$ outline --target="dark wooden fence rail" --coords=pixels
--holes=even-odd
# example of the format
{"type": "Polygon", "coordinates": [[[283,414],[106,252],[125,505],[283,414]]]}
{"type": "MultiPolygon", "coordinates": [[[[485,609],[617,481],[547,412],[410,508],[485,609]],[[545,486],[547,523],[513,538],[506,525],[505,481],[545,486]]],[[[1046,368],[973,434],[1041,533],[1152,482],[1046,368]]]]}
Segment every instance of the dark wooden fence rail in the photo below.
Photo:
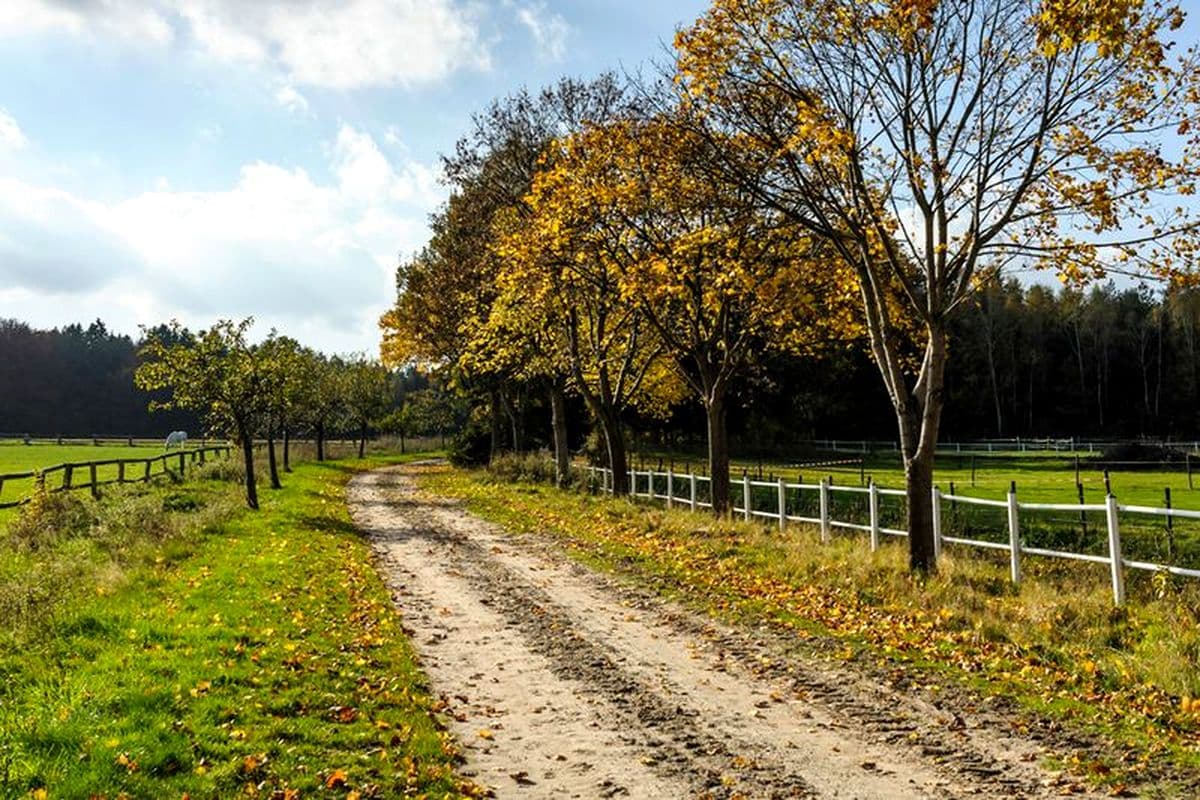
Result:
{"type": "Polygon", "coordinates": [[[11,508],[26,504],[31,500],[30,496],[8,501],[3,500],[4,483],[20,480],[45,480],[49,492],[71,491],[89,489],[94,497],[98,497],[100,488],[107,485],[146,482],[169,473],[174,466],[181,477],[185,475],[188,465],[201,465],[207,462],[209,456],[223,455],[228,458],[232,451],[231,445],[219,445],[170,452],[147,458],[127,458],[65,463],[25,472],[0,474],[0,509],[11,508]],[[99,480],[98,468],[114,466],[118,467],[116,477],[99,480]],[[51,486],[51,476],[62,472],[62,479],[51,486]],[[86,471],[87,481],[78,481],[78,475],[86,471]]]}

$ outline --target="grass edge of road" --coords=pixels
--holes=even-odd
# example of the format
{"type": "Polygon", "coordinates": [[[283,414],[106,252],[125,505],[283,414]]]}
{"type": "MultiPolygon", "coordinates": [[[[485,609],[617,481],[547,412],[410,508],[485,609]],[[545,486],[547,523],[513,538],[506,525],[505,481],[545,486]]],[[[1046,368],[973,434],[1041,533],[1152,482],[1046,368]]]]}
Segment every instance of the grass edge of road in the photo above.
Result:
{"type": "Polygon", "coordinates": [[[529,483],[508,483],[485,473],[433,468],[420,471],[420,486],[428,493],[462,500],[471,512],[514,531],[554,535],[573,557],[725,618],[773,625],[793,633],[798,645],[822,643],[821,654],[881,671],[903,666],[920,690],[933,695],[951,688],[969,697],[1011,699],[1015,725],[1023,718],[1047,721],[1092,740],[1092,745],[1053,755],[1051,764],[1087,783],[1118,794],[1136,788],[1163,796],[1185,796],[1200,785],[1200,700],[1192,702],[1200,676],[1200,634],[1194,612],[1200,605],[1200,588],[1184,581],[1151,580],[1131,582],[1129,605],[1114,610],[1103,581],[1048,565],[1033,566],[1019,591],[1009,585],[1005,566],[987,558],[949,557],[938,576],[923,581],[908,574],[902,546],[892,545],[872,554],[861,539],[841,536],[824,546],[812,530],[796,526],[783,537],[761,525],[732,522],[529,483]],[[1160,783],[1182,769],[1178,790],[1160,783]]]}
{"type": "MultiPolygon", "coordinates": [[[[302,464],[286,476],[283,490],[263,492],[263,508],[258,514],[228,506],[199,526],[158,541],[138,543],[139,557],[125,564],[119,579],[109,582],[99,570],[94,584],[23,632],[6,632],[0,658],[0,795],[19,797],[297,797],[472,796],[480,790],[456,774],[457,749],[442,723],[367,542],[351,522],[345,499],[345,483],[361,470],[429,456],[419,456],[302,464]]],[[[206,503],[217,504],[236,484],[188,487],[198,506],[171,513],[202,515],[206,503]]],[[[179,486],[145,490],[151,502],[178,495],[179,486]]]]}

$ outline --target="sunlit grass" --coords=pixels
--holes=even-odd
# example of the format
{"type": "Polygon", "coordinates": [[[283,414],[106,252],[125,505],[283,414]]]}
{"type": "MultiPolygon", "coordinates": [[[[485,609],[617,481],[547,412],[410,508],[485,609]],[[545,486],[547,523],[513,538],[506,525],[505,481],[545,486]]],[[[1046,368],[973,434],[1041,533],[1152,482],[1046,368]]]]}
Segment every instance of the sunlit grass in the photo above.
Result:
{"type": "Polygon", "coordinates": [[[22,796],[46,787],[50,797],[226,797],[249,792],[261,796],[395,796],[457,796],[464,787],[453,773],[454,748],[432,714],[432,704],[385,588],[373,567],[369,549],[349,521],[343,486],[354,471],[377,461],[299,465],[280,492],[264,491],[261,513],[243,511],[237,485],[201,480],[106,498],[92,516],[98,520],[78,535],[47,538],[36,550],[11,540],[0,547],[5,569],[0,575],[0,592],[13,591],[20,565],[67,572],[73,586],[61,598],[28,596],[28,604],[46,601],[48,610],[29,609],[21,624],[0,631],[0,796],[22,796]],[[155,508],[169,520],[148,533],[127,525],[121,537],[115,516],[132,504],[155,508]]]}

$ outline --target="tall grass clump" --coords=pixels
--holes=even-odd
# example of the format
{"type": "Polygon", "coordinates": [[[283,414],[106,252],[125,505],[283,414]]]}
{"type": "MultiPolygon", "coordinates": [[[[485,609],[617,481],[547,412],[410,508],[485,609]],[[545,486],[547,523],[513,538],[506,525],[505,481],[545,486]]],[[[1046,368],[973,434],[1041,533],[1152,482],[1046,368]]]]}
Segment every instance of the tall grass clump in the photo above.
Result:
{"type": "Polygon", "coordinates": [[[206,527],[232,514],[238,506],[233,486],[165,483],[108,488],[100,500],[78,492],[50,493],[39,481],[30,500],[0,534],[0,639],[15,643],[38,631],[59,609],[86,594],[105,594],[124,582],[128,573],[139,566],[184,555],[206,527]]]}
{"type": "MultiPolygon", "coordinates": [[[[494,479],[510,483],[538,483],[554,485],[556,480],[555,465],[552,454],[545,450],[522,453],[507,453],[491,460],[487,467],[487,473],[494,479]]],[[[585,473],[573,464],[568,474],[567,487],[585,488],[588,484],[585,473]]]]}

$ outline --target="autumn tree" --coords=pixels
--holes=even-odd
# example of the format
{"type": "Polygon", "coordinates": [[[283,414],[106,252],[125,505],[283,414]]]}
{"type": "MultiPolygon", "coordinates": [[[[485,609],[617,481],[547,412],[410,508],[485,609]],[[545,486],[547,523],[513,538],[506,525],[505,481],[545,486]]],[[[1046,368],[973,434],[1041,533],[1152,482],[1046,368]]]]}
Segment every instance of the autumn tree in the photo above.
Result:
{"type": "Polygon", "coordinates": [[[399,264],[396,277],[397,295],[395,305],[379,320],[382,333],[381,355],[384,364],[393,367],[414,363],[453,376],[464,390],[482,393],[489,402],[492,456],[498,455],[501,445],[501,396],[505,375],[480,372],[463,373],[459,366],[474,332],[484,325],[496,291],[495,277],[499,266],[492,253],[490,226],[497,209],[485,191],[470,186],[451,195],[445,206],[431,218],[432,238],[422,251],[399,264]]]}
{"type": "Polygon", "coordinates": [[[906,475],[910,564],[919,571],[935,569],[931,495],[934,454],[943,410],[949,322],[983,274],[1013,260],[1058,271],[1068,281],[1087,281],[1115,271],[1177,281],[1192,275],[1196,228],[1189,196],[1195,187],[1198,139],[1192,131],[1200,92],[1193,50],[1173,56],[1170,38],[1185,18],[1179,7],[1133,0],[1082,3],[1059,0],[877,0],[716,0],[707,15],[678,35],[677,83],[702,132],[738,141],[738,157],[721,160],[723,176],[823,241],[854,272],[871,351],[896,414],[906,475]]]}
{"type": "Polygon", "coordinates": [[[806,231],[775,212],[763,210],[748,192],[729,182],[712,180],[707,168],[714,144],[668,113],[644,118],[633,116],[588,129],[567,150],[560,165],[574,203],[590,212],[594,230],[608,229],[603,236],[605,255],[618,270],[621,298],[639,311],[705,411],[713,511],[728,511],[730,490],[727,406],[730,387],[766,350],[807,350],[855,330],[850,312],[852,275],[841,275],[806,231]]]}
{"type": "MultiPolygon", "coordinates": [[[[445,173],[453,186],[485,196],[493,212],[489,221],[489,237],[502,239],[507,232],[526,223],[535,213],[528,200],[536,175],[547,167],[556,152],[552,145],[556,139],[583,130],[588,124],[607,120],[626,104],[625,89],[615,75],[605,74],[591,81],[566,78],[535,93],[523,90],[494,102],[472,118],[471,128],[444,160],[445,173]]],[[[551,411],[551,427],[558,482],[565,482],[569,465],[566,411],[567,372],[563,355],[546,336],[547,324],[524,313],[540,309],[520,309],[517,302],[493,301],[473,333],[465,365],[507,377],[506,385],[518,390],[503,393],[500,398],[513,424],[514,445],[523,438],[516,400],[521,386],[548,394],[551,411]],[[487,324],[492,312],[499,313],[500,319],[487,324]]]]}
{"type": "Polygon", "coordinates": [[[297,419],[310,429],[315,440],[316,457],[318,461],[324,461],[326,457],[327,434],[336,423],[345,406],[344,375],[344,363],[341,358],[328,356],[306,348],[301,354],[297,372],[297,393],[304,399],[297,409],[297,419]]]}
{"type": "Polygon", "coordinates": [[[621,415],[631,407],[660,413],[684,396],[678,371],[662,359],[663,345],[640,305],[626,298],[618,252],[624,226],[611,208],[596,206],[586,188],[587,177],[575,167],[605,155],[593,148],[599,143],[581,132],[554,142],[526,200],[531,213],[501,237],[496,246],[506,265],[498,279],[502,303],[522,309],[527,319],[522,324],[542,331],[557,342],[546,349],[563,354],[575,388],[583,397],[603,435],[615,493],[629,491],[626,447],[621,415]]]}
{"type": "Polygon", "coordinates": [[[384,365],[363,356],[357,356],[349,361],[344,368],[345,403],[351,419],[358,432],[358,454],[360,459],[364,457],[367,437],[371,427],[384,418],[394,403],[390,374],[384,365]]]}
{"type": "Polygon", "coordinates": [[[169,390],[171,399],[156,403],[151,407],[191,409],[203,414],[212,428],[226,431],[241,448],[244,462],[247,506],[252,509],[259,508],[254,467],[254,431],[256,422],[266,407],[266,389],[267,375],[263,362],[246,336],[254,321],[248,318],[239,322],[222,321],[192,336],[185,336],[179,323],[171,323],[168,336],[149,336],[142,347],[142,362],[135,374],[135,381],[139,388],[149,391],[169,390]]]}
{"type": "Polygon", "coordinates": [[[264,402],[262,431],[266,438],[270,484],[273,489],[281,488],[276,448],[278,437],[283,436],[283,462],[285,471],[290,471],[290,428],[303,401],[301,380],[302,362],[301,348],[296,340],[283,336],[272,330],[266,339],[255,348],[255,356],[260,361],[264,377],[264,402]]]}

